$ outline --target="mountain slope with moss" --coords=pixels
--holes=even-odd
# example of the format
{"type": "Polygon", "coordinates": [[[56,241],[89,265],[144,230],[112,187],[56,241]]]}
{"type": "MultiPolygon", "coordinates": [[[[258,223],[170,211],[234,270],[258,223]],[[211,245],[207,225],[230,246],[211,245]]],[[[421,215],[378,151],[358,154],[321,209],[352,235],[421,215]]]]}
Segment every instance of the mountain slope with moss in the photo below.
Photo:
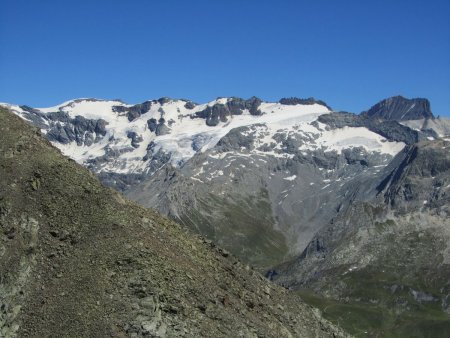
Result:
{"type": "Polygon", "coordinates": [[[206,337],[340,337],[346,334],[322,318],[318,312],[284,289],[274,285],[221,249],[152,211],[143,208],[125,199],[118,193],[102,186],[90,172],[64,156],[40,135],[39,131],[1,107],[0,115],[0,335],[4,337],[206,337]]]}

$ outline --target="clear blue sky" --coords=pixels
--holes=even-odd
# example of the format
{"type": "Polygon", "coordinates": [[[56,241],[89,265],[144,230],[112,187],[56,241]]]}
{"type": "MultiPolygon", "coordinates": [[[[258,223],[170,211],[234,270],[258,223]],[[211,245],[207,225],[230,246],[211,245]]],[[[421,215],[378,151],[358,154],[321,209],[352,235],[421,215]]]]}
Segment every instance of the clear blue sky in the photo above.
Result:
{"type": "Polygon", "coordinates": [[[76,97],[120,98],[131,103],[164,96],[192,99],[199,102],[209,101],[219,96],[238,96],[246,98],[255,95],[269,101],[291,96],[320,98],[336,109],[360,112],[383,98],[399,94],[409,97],[428,97],[435,115],[450,115],[450,0],[340,0],[279,1],[257,0],[47,0],[0,0],[0,101],[36,106],[50,106],[76,97]]]}

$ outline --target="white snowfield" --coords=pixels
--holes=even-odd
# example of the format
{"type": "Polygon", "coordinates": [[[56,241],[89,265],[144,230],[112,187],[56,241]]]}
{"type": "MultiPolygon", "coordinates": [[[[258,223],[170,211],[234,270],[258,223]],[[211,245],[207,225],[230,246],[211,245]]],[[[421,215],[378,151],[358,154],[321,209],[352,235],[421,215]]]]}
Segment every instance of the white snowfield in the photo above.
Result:
{"type": "MultiPolygon", "coordinates": [[[[89,119],[103,119],[108,123],[106,127],[107,133],[100,141],[89,146],[79,146],[74,142],[68,144],[54,143],[64,154],[83,164],[88,160],[105,155],[106,148],[122,152],[119,156],[103,163],[100,171],[119,173],[140,173],[148,170],[148,161],[142,161],[147,152],[147,147],[151,141],[155,144],[153,154],[161,150],[171,155],[170,163],[175,166],[180,166],[192,157],[198,151],[205,151],[214,147],[218,141],[234,128],[258,124],[255,143],[258,146],[263,144],[281,146],[272,138],[275,133],[282,131],[289,134],[299,133],[310,138],[312,142],[302,145],[301,150],[312,150],[322,147],[327,151],[341,151],[346,148],[362,147],[369,151],[374,151],[394,155],[403,149],[404,143],[386,141],[383,137],[364,128],[345,128],[326,131],[324,124],[312,124],[320,115],[330,113],[328,108],[320,104],[304,105],[285,105],[278,103],[263,102],[259,107],[263,114],[259,116],[252,115],[246,110],[240,115],[229,116],[227,122],[221,122],[216,126],[207,126],[204,119],[196,117],[195,113],[203,110],[207,107],[219,103],[223,104],[231,99],[221,98],[205,104],[200,104],[191,109],[186,109],[184,100],[172,100],[163,104],[153,103],[148,111],[130,122],[126,114],[113,111],[113,106],[132,106],[119,101],[113,101],[86,99],[71,100],[54,107],[36,109],[45,114],[60,111],[66,112],[73,118],[79,115],[89,119]],[[169,134],[157,136],[149,130],[147,122],[150,118],[160,119],[162,117],[166,120],[165,124],[171,129],[169,134]],[[137,148],[131,147],[131,139],[126,136],[130,132],[135,132],[143,139],[137,148]]],[[[7,107],[23,118],[27,119],[27,113],[17,105],[1,104],[7,107]]],[[[256,151],[260,154],[277,155],[273,152],[256,151]]]]}
{"type": "MultiPolygon", "coordinates": [[[[364,127],[345,127],[337,129],[323,132],[315,142],[318,146],[326,149],[326,151],[332,151],[334,150],[340,153],[344,149],[357,147],[361,147],[368,151],[376,151],[394,156],[404,148],[405,144],[402,142],[389,142],[382,136],[371,131],[364,127]]],[[[307,145],[301,148],[302,149],[308,148],[307,145]]]]}

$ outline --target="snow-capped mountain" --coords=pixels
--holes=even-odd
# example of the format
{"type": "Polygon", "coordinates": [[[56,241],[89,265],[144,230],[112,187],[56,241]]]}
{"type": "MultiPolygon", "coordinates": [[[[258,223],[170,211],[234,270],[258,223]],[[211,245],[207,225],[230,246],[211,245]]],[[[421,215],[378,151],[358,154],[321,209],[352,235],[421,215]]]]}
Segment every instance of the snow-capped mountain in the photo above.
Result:
{"type": "Polygon", "coordinates": [[[360,115],[334,111],[321,100],[289,98],[274,102],[265,102],[259,99],[220,98],[205,104],[165,98],[132,105],[116,100],[77,99],[51,108],[36,108],[4,104],[18,115],[39,127],[49,140],[65,154],[96,173],[105,184],[122,191],[125,195],[147,207],[154,208],[207,237],[260,270],[272,269],[268,276],[282,285],[295,288],[307,287],[334,299],[382,305],[393,294],[384,295],[385,290],[408,290],[395,296],[399,299],[392,307],[401,312],[425,302],[440,302],[439,308],[449,313],[448,298],[450,238],[450,162],[448,154],[450,147],[450,119],[433,117],[428,100],[396,97],[382,101],[360,115]],[[366,301],[360,295],[370,289],[353,282],[367,280],[377,291],[366,301]],[[422,280],[422,271],[428,271],[435,279],[422,280]],[[390,280],[403,281],[393,285],[390,280]]]}
{"type": "Polygon", "coordinates": [[[106,184],[123,191],[130,197],[149,207],[154,207],[201,232],[206,233],[226,247],[245,257],[249,248],[255,247],[250,259],[256,265],[269,266],[289,254],[301,252],[317,232],[345,205],[349,205],[352,200],[373,198],[375,185],[388,176],[391,170],[390,163],[405,147],[421,140],[446,137],[446,121],[431,118],[428,100],[396,97],[382,101],[361,115],[334,112],[322,100],[290,98],[272,104],[254,97],[247,100],[236,98],[220,98],[205,104],[197,104],[191,101],[163,98],[133,105],[117,100],[76,99],[51,108],[32,108],[25,106],[6,105],[23,118],[39,126],[48,139],[65,154],[95,172],[106,184]],[[259,202],[265,204],[265,221],[249,216],[244,217],[246,224],[256,222],[252,233],[265,229],[269,233],[259,241],[250,240],[251,235],[237,236],[241,231],[229,231],[228,224],[230,217],[224,217],[226,206],[254,210],[259,202]],[[396,122],[398,110],[415,118],[423,116],[424,120],[402,120],[400,124],[396,122]],[[278,253],[267,258],[263,248],[269,246],[278,253]],[[214,215],[209,214],[212,209],[216,209],[214,215]]]}
{"type": "MultiPolygon", "coordinates": [[[[221,98],[206,104],[197,105],[189,101],[164,98],[135,105],[128,105],[120,101],[109,101],[90,99],[77,99],[54,107],[32,109],[28,107],[8,105],[8,107],[21,116],[39,125],[50,140],[66,155],[85,165],[94,165],[94,172],[151,174],[167,162],[176,167],[181,166],[197,152],[203,152],[214,147],[222,137],[232,129],[259,123],[269,125],[273,134],[276,129],[300,123],[306,126],[320,115],[329,112],[328,108],[320,104],[314,103],[307,105],[285,105],[278,103],[265,103],[255,98],[248,100],[221,98]]],[[[309,132],[319,131],[313,127],[309,132]]]]}
{"type": "MultiPolygon", "coordinates": [[[[402,120],[402,124],[383,117],[396,117],[398,109],[418,118],[430,119],[429,102],[424,99],[408,99],[396,97],[383,101],[361,115],[334,112],[323,101],[312,99],[285,98],[277,102],[267,102],[254,97],[247,100],[236,98],[219,98],[206,104],[197,104],[191,101],[163,98],[133,105],[117,100],[77,99],[49,108],[33,108],[25,106],[5,105],[23,118],[39,126],[48,139],[65,154],[95,172],[106,184],[122,191],[130,197],[149,207],[154,207],[214,239],[242,257],[246,257],[254,264],[265,267],[278,263],[287,256],[301,252],[317,232],[334,217],[338,211],[356,199],[371,199],[374,194],[374,186],[390,173],[392,159],[410,145],[422,139],[432,139],[442,136],[442,126],[438,134],[432,129],[408,128],[416,122],[402,120]],[[239,224],[243,222],[250,225],[243,234],[239,224]],[[255,210],[263,211],[262,219],[252,215],[255,210]],[[235,229],[230,230],[229,223],[232,218],[236,219],[235,229]],[[253,236],[258,233],[264,235],[255,240],[253,236]],[[362,190],[362,181],[367,187],[362,190]]],[[[434,125],[444,125],[433,118],[434,125]]]]}
{"type": "Polygon", "coordinates": [[[282,142],[272,137],[280,134],[301,136],[303,141],[298,150],[307,151],[323,148],[331,151],[362,146],[366,150],[391,155],[398,153],[404,146],[404,142],[391,142],[365,127],[346,127],[335,130],[326,130],[324,125],[317,121],[318,117],[332,111],[322,102],[311,99],[300,101],[285,99],[280,101],[285,103],[267,103],[255,98],[244,100],[236,98],[221,98],[208,103],[198,105],[190,101],[163,98],[134,105],[130,105],[116,100],[110,101],[91,99],[76,99],[51,108],[32,108],[24,106],[5,105],[20,116],[40,126],[50,141],[66,155],[80,163],[89,167],[96,173],[150,175],[168,163],[175,167],[181,167],[198,152],[204,152],[215,147],[219,141],[233,129],[260,124],[253,134],[256,141],[253,152],[278,157],[289,157],[282,142]]]}

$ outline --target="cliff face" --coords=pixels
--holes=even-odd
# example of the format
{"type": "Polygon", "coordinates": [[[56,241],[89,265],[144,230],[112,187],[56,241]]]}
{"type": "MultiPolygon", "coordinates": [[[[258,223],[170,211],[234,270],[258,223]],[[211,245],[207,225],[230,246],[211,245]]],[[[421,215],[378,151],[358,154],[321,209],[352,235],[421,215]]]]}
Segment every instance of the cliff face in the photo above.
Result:
{"type": "Polygon", "coordinates": [[[345,336],[341,331],[327,322],[313,309],[283,289],[271,284],[258,274],[240,263],[228,253],[154,212],[127,201],[118,193],[102,186],[90,172],[61,154],[33,128],[16,116],[1,107],[0,115],[0,337],[124,337],[225,336],[248,337],[259,336],[278,337],[282,336],[323,337],[345,336]]]}
{"type": "Polygon", "coordinates": [[[387,120],[403,121],[408,120],[417,120],[425,118],[425,119],[434,117],[431,111],[430,103],[427,99],[421,98],[408,99],[401,96],[395,96],[381,101],[362,114],[364,114],[371,118],[379,118],[387,120]]]}

